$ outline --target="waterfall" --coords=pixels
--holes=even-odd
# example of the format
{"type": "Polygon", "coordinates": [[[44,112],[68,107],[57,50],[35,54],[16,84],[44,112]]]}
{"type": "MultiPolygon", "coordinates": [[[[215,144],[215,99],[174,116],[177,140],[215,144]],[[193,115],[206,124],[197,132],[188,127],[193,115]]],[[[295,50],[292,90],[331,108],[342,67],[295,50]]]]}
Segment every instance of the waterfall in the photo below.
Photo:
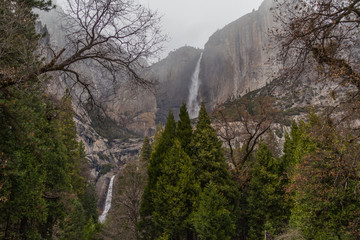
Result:
{"type": "Polygon", "coordinates": [[[113,176],[112,176],[110,181],[107,194],[106,199],[104,210],[100,216],[99,217],[99,221],[100,223],[104,223],[105,220],[109,210],[110,210],[111,206],[112,196],[113,183],[115,175],[113,176]]]}
{"type": "Polygon", "coordinates": [[[201,53],[196,65],[196,66],[191,78],[191,84],[189,90],[189,96],[187,105],[190,118],[192,119],[197,117],[200,109],[200,105],[198,99],[198,93],[200,82],[199,76],[200,70],[200,64],[202,57],[203,53],[201,53]]]}

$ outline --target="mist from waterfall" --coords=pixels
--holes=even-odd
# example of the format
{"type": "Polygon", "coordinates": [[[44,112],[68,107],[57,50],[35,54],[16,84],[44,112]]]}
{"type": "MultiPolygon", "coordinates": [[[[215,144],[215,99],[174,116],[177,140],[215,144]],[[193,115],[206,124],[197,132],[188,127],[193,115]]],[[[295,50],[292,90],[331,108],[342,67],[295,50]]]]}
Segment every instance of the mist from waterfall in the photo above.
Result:
{"type": "Polygon", "coordinates": [[[100,216],[99,217],[99,222],[103,224],[109,211],[111,207],[112,196],[113,184],[114,179],[115,175],[113,176],[112,176],[110,181],[106,198],[104,210],[100,216]]]}
{"type": "Polygon", "coordinates": [[[200,65],[203,53],[201,53],[196,65],[195,69],[191,78],[191,84],[189,90],[189,96],[187,106],[190,118],[192,119],[197,117],[200,109],[200,103],[199,105],[198,95],[200,83],[199,75],[200,71],[200,65]]]}

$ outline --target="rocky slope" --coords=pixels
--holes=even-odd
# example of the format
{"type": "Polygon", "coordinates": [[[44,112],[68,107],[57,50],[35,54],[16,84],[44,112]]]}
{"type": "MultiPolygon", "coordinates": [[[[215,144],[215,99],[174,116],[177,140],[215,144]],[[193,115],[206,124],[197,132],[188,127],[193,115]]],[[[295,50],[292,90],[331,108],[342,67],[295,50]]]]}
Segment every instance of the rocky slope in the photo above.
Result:
{"type": "MultiPolygon", "coordinates": [[[[101,208],[105,198],[108,183],[111,176],[117,173],[123,164],[138,157],[144,135],[150,134],[154,131],[155,121],[156,100],[151,91],[137,88],[130,84],[124,78],[121,83],[114,84],[109,75],[104,72],[98,71],[96,64],[91,61],[86,64],[76,64],[76,69],[86,80],[90,85],[94,94],[93,96],[96,102],[101,108],[94,106],[90,108],[86,107],[83,103],[83,89],[79,86],[73,86],[73,82],[61,75],[54,74],[48,83],[48,92],[56,98],[60,99],[67,88],[71,88],[71,94],[73,102],[73,107],[75,111],[75,119],[79,138],[84,144],[86,156],[89,160],[90,172],[90,176],[96,185],[96,189],[99,197],[99,208],[101,208]]],[[[60,7],[49,12],[39,12],[41,22],[36,25],[40,32],[47,32],[50,34],[44,40],[44,44],[59,49],[66,47],[65,36],[63,29],[61,18],[62,11],[60,7]]]]}

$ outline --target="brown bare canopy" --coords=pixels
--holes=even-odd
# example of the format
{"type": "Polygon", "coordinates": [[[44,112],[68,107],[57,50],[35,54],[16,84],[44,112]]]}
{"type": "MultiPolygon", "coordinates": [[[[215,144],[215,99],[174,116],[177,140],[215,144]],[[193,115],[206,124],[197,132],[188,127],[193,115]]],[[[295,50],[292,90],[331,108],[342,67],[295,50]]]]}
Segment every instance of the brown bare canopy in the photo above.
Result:
{"type": "Polygon", "coordinates": [[[243,98],[234,104],[229,110],[223,109],[215,109],[214,114],[214,126],[220,138],[229,150],[229,159],[237,173],[241,172],[245,164],[247,163],[260,140],[269,130],[270,132],[277,111],[273,106],[273,99],[269,97],[257,97],[249,101],[245,98],[243,98]],[[241,143],[241,149],[238,148],[239,154],[235,154],[234,147],[236,147],[236,142],[241,143]]]}
{"type": "Polygon", "coordinates": [[[280,46],[281,50],[278,55],[278,59],[284,65],[282,77],[289,79],[296,79],[303,74],[307,72],[315,66],[319,73],[323,76],[345,85],[353,85],[360,91],[359,54],[360,44],[359,40],[360,18],[360,0],[275,0],[275,6],[273,10],[276,20],[282,27],[272,32],[280,46]]]}

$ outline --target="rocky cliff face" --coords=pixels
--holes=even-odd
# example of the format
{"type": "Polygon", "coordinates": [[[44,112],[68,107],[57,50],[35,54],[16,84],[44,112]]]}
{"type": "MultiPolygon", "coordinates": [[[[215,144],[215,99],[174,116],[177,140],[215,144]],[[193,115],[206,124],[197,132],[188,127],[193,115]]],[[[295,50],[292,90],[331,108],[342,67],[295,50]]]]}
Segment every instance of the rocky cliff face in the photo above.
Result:
{"type": "Polygon", "coordinates": [[[202,84],[200,89],[202,98],[208,105],[212,107],[225,101],[230,98],[235,98],[248,92],[264,86],[270,79],[271,73],[276,67],[269,60],[270,57],[268,29],[274,25],[271,10],[272,0],[265,0],[258,10],[248,14],[229,24],[222,29],[214,33],[209,39],[205,46],[201,67],[200,76],[202,80],[202,84]]]}
{"type": "Polygon", "coordinates": [[[191,81],[191,77],[194,71],[202,50],[191,47],[183,47],[170,53],[167,58],[151,66],[151,77],[158,81],[159,83],[156,90],[156,97],[157,107],[156,118],[158,122],[165,123],[169,109],[172,109],[175,117],[178,117],[179,109],[183,102],[187,102],[189,95],[189,89],[191,81]]]}
{"type": "MultiPolygon", "coordinates": [[[[101,70],[93,60],[74,64],[77,71],[82,77],[84,82],[88,84],[97,105],[100,105],[103,110],[105,110],[105,115],[123,128],[129,130],[138,135],[143,136],[153,128],[154,124],[156,105],[155,97],[150,90],[134,86],[126,80],[126,74],[120,81],[114,82],[110,74],[101,70]]],[[[63,10],[59,7],[49,12],[38,12],[41,23],[49,34],[47,42],[53,49],[59,50],[66,47],[66,38],[62,21],[63,10]]],[[[63,94],[65,88],[72,88],[73,101],[77,104],[84,101],[88,97],[82,86],[76,84],[68,77],[56,75],[52,77],[56,80],[50,82],[49,86],[49,90],[53,95],[60,96],[63,94]]]]}
{"type": "MultiPolygon", "coordinates": [[[[54,74],[48,84],[48,92],[56,98],[60,99],[67,88],[71,88],[71,92],[75,114],[75,121],[77,128],[79,138],[84,144],[86,156],[89,161],[91,176],[96,185],[100,206],[104,202],[107,185],[111,176],[117,173],[123,164],[138,157],[144,135],[149,134],[154,130],[155,122],[156,99],[151,91],[137,88],[130,84],[124,79],[119,83],[115,84],[107,73],[99,71],[94,62],[89,61],[85,64],[76,64],[76,69],[89,84],[96,102],[101,108],[96,107],[90,108],[86,107],[83,103],[84,90],[79,86],[73,84],[75,83],[63,76],[54,74]]],[[[61,16],[62,12],[61,8],[47,12],[39,12],[41,22],[36,25],[42,32],[47,31],[49,35],[44,43],[49,45],[56,49],[60,49],[66,47],[65,36],[62,25],[61,16]]]]}
{"type": "MultiPolygon", "coordinates": [[[[248,14],[229,24],[222,29],[214,33],[209,39],[205,46],[200,67],[200,85],[199,94],[200,100],[204,101],[207,105],[208,109],[211,109],[227,100],[236,98],[248,92],[262,87],[272,80],[271,75],[278,68],[270,60],[273,50],[269,45],[269,41],[268,30],[274,26],[273,16],[270,10],[273,3],[272,0],[265,0],[258,10],[248,14]]],[[[188,95],[188,89],[190,85],[190,80],[200,54],[201,50],[188,47],[183,47],[171,53],[168,57],[152,66],[153,77],[159,80],[160,84],[156,99],[157,101],[157,120],[162,121],[171,107],[176,112],[182,101],[186,102],[188,95]]]]}

